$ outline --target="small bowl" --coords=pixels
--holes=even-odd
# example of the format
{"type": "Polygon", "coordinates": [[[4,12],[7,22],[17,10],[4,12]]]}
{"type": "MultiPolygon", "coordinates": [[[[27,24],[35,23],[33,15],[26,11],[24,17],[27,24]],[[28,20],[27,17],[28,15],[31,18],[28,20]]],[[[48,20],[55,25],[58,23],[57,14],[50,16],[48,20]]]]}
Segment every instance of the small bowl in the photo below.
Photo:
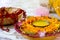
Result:
{"type": "Polygon", "coordinates": [[[26,17],[26,13],[25,15],[26,12],[22,9],[20,8],[10,7],[1,7],[0,10],[0,25],[8,25],[13,24],[21,20],[26,17]]]}

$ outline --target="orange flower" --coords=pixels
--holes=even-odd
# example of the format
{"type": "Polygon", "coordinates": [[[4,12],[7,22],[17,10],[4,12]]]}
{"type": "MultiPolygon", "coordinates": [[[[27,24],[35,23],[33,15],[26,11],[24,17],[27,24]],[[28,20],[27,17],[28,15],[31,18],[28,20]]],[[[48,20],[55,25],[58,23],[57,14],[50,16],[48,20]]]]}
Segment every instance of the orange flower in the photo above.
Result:
{"type": "Polygon", "coordinates": [[[28,32],[37,33],[39,30],[43,32],[43,31],[46,31],[46,32],[52,32],[56,30],[58,30],[60,23],[57,19],[54,18],[49,18],[49,17],[33,17],[33,16],[26,19],[23,23],[22,25],[23,25],[22,27],[24,27],[23,31],[25,31],[25,32],[28,31],[28,32]],[[37,26],[36,27],[32,24],[34,21],[37,21],[37,20],[46,20],[49,21],[49,25],[44,27],[39,27],[37,26]],[[30,22],[30,23],[29,22],[30,22]],[[23,25],[24,24],[24,25],[23,25]]]}

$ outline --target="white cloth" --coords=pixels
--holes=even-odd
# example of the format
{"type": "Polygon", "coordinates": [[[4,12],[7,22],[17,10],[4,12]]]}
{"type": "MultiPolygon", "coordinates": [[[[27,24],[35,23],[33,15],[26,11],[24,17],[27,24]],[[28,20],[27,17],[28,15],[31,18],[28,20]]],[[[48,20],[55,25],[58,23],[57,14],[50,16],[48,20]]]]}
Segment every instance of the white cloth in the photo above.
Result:
{"type": "Polygon", "coordinates": [[[22,34],[17,33],[14,29],[10,29],[10,31],[8,32],[0,30],[0,40],[28,40],[21,35],[22,34]]]}

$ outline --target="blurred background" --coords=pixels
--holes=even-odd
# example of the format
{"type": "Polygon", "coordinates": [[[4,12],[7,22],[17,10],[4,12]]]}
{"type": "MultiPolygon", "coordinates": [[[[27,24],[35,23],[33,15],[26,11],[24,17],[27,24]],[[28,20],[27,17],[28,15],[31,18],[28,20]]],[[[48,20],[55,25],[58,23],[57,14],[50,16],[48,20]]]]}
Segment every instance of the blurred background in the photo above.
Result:
{"type": "Polygon", "coordinates": [[[40,4],[48,4],[48,1],[50,0],[0,0],[0,7],[18,7],[23,9],[26,10],[28,16],[29,15],[33,15],[34,10],[39,7],[40,7],[40,4]]]}

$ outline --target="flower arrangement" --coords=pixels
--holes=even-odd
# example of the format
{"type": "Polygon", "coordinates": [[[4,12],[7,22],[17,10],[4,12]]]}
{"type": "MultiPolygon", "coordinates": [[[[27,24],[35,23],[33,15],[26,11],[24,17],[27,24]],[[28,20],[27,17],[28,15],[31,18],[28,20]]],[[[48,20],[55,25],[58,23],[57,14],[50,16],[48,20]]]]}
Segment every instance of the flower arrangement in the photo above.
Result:
{"type": "Polygon", "coordinates": [[[39,38],[44,37],[42,38],[49,36],[47,37],[51,36],[54,36],[58,33],[60,32],[59,27],[60,29],[60,21],[59,23],[58,19],[45,16],[43,17],[44,16],[40,17],[37,17],[31,16],[27,18],[25,19],[27,20],[17,23],[15,26],[15,27],[18,32],[24,34],[22,35],[27,35],[27,36],[35,38],[39,38]]]}

